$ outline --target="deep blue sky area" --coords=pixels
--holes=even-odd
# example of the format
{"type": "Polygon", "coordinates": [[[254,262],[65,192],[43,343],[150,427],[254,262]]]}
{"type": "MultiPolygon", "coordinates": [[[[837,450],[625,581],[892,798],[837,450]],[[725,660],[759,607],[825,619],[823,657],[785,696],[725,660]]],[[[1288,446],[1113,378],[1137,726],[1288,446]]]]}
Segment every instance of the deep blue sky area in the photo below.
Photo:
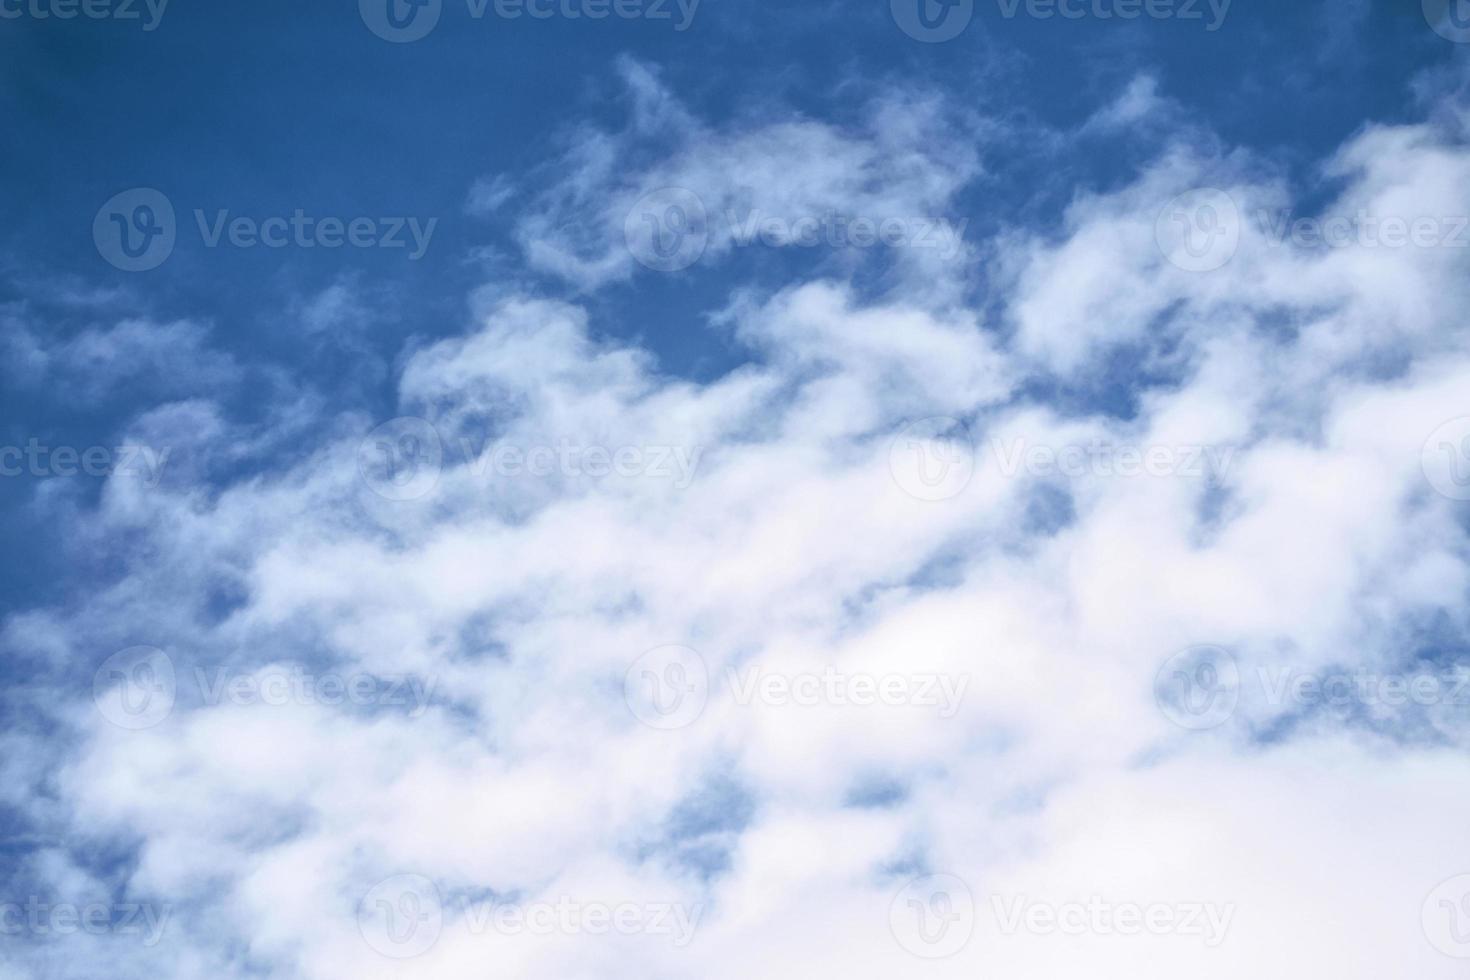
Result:
{"type": "MultiPolygon", "coordinates": [[[[1412,112],[1406,86],[1417,72],[1452,55],[1454,46],[1427,30],[1417,2],[1380,3],[1354,16],[1351,5],[1236,0],[1218,32],[1187,21],[1081,22],[1004,17],[998,0],[979,0],[971,27],[951,42],[922,45],[898,31],[885,2],[823,4],[704,0],[684,33],[670,21],[471,18],[464,0],[448,0],[438,29],[415,44],[388,44],[366,29],[354,0],[305,5],[281,0],[203,5],[174,0],[152,33],[133,22],[23,19],[0,22],[0,163],[5,189],[3,245],[15,268],[143,291],[154,315],[206,318],[254,352],[293,348],[268,301],[317,291],[345,271],[393,279],[415,314],[401,330],[432,334],[461,329],[464,291],[485,278],[465,257],[473,247],[508,244],[501,229],[463,213],[467,191],[480,175],[524,172],[543,161],[566,126],[587,119],[616,127],[624,109],[613,61],[624,53],[661,69],[670,87],[702,117],[716,123],[770,100],[826,118],[841,117],[854,78],[880,89],[886,81],[972,93],[978,109],[1069,128],[1086,118],[1141,69],[1156,73],[1164,93],[1178,99],[1225,139],[1289,161],[1313,161],[1367,119],[1395,120],[1412,112]],[[107,266],[90,245],[91,216],[109,195],[134,186],[157,187],[174,200],[184,226],[193,207],[262,217],[303,208],[319,214],[439,216],[432,252],[416,264],[385,250],[206,250],[189,234],[167,265],[140,279],[107,266]],[[1322,57],[1323,44],[1339,44],[1348,57],[1322,57]]],[[[654,318],[649,339],[675,370],[698,370],[701,357],[681,325],[654,318]]],[[[1132,162],[1109,156],[1050,161],[1073,172],[1078,186],[1106,183],[1132,162]]],[[[1025,203],[992,184],[974,219],[1025,203]]],[[[700,284],[687,282],[657,305],[699,308],[700,284]]],[[[1005,157],[986,160],[1001,183],[1009,176],[1005,157]]]]}
{"type": "MultiPolygon", "coordinates": [[[[293,309],[346,276],[373,292],[373,320],[359,342],[389,366],[408,342],[455,334],[467,328],[469,291],[504,274],[549,295],[576,296],[564,283],[538,279],[518,265],[509,229],[465,211],[477,178],[504,174],[523,179],[556,155],[572,125],[621,126],[628,104],[615,65],[623,55],[653,67],[694,114],[714,126],[771,104],[828,120],[856,119],[855,91],[866,97],[900,85],[968,95],[977,111],[1057,129],[1074,128],[1146,71],[1204,127],[1283,166],[1310,191],[1317,162],[1367,120],[1395,121],[1414,115],[1411,80],[1460,52],[1427,28],[1418,0],[1351,4],[1236,0],[1218,32],[1180,20],[1068,21],[1004,16],[999,0],[976,0],[974,20],[962,35],[945,43],[923,44],[899,31],[886,0],[703,0],[683,33],[670,21],[471,18],[465,0],[446,0],[438,28],[417,43],[390,44],[367,29],[355,0],[226,0],[209,4],[174,0],[152,32],[133,20],[0,19],[0,305],[28,309],[53,340],[117,322],[119,308],[160,321],[187,319],[211,325],[215,342],[247,365],[275,365],[344,405],[373,414],[392,408],[392,371],[371,378],[333,370],[341,351],[305,337],[293,309]],[[194,228],[193,209],[237,215],[410,215],[440,220],[428,254],[413,263],[400,250],[204,249],[194,228]],[[168,263],[144,274],[118,271],[92,245],[92,220],[104,200],[134,186],[159,188],[178,209],[180,240],[168,263]],[[117,291],[120,303],[46,303],[63,292],[117,291]],[[486,249],[502,258],[490,267],[472,257],[486,249]]],[[[708,379],[737,363],[741,353],[700,325],[724,303],[733,280],[758,277],[759,269],[702,269],[680,277],[643,276],[585,298],[600,330],[632,334],[656,353],[666,371],[708,379]]],[[[1011,222],[1052,221],[1077,189],[1121,183],[1149,150],[1116,146],[1055,157],[1027,146],[982,148],[988,176],[964,197],[973,234],[1011,222]],[[1036,180],[1037,167],[1052,168],[1053,180],[1036,180]]],[[[104,404],[57,392],[11,391],[0,391],[4,438],[103,443],[150,393],[118,392],[104,404]]],[[[76,558],[53,554],[45,529],[20,531],[35,482],[25,478],[0,481],[0,545],[10,556],[0,587],[12,600],[44,594],[47,564],[76,558]]],[[[231,408],[245,417],[260,411],[247,392],[231,408]]]]}

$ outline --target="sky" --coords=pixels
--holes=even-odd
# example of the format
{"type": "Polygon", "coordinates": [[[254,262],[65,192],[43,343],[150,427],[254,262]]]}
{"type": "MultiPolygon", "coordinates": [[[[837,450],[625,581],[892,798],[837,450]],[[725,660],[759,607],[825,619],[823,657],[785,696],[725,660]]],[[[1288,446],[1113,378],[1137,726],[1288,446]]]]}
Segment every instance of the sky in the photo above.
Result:
{"type": "Polygon", "coordinates": [[[0,978],[925,977],[1461,977],[1470,954],[1470,333],[1470,3],[1465,0],[844,0],[338,0],[194,6],[173,0],[0,0],[0,731],[0,978]]]}

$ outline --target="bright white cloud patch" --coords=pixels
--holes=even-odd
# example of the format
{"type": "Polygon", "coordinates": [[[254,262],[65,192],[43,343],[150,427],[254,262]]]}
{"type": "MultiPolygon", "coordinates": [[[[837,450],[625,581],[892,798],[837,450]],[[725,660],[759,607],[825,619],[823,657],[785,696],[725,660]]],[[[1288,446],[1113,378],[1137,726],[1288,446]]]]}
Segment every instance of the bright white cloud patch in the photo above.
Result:
{"type": "MultiPolygon", "coordinates": [[[[974,247],[996,259],[980,299],[968,266],[905,250],[880,297],[837,275],[732,296],[713,324],[750,350],[749,364],[706,384],[664,376],[648,352],[600,339],[588,307],[520,294],[495,301],[464,336],[417,350],[401,366],[399,423],[309,411],[317,449],[266,474],[211,489],[185,469],[153,490],[116,475],[71,532],[82,542],[137,541],[115,585],[6,621],[3,648],[40,678],[27,696],[46,724],[5,735],[3,799],[44,839],[12,878],[12,893],[107,907],[109,928],[14,945],[8,975],[210,977],[760,976],[1458,977],[1470,935],[1448,880],[1470,871],[1465,711],[1449,668],[1462,661],[1466,552],[1459,488],[1470,486],[1469,360],[1462,325],[1470,250],[1447,242],[1387,245],[1382,222],[1470,214],[1470,154],[1453,123],[1367,128],[1323,166],[1343,189],[1308,215],[1280,175],[1241,154],[1170,147],[1119,190],[1077,196],[1059,227],[1014,229],[974,247]],[[1187,256],[1235,235],[1229,260],[1201,272],[1159,242],[1170,201],[1208,185],[1237,210],[1183,214],[1187,256]],[[1372,216],[1381,239],[1323,245],[1271,236],[1288,219],[1372,216]],[[150,651],[111,665],[93,702],[91,669],[139,644],[164,652],[172,681],[150,651]],[[1109,411],[1098,380],[1119,374],[1138,411],[1109,411]]],[[[623,241],[627,209],[657,187],[690,187],[715,214],[742,202],[789,221],[811,213],[958,220],[958,193],[980,174],[987,127],[946,131],[943,103],[895,95],[852,132],[805,119],[713,129],[691,117],[644,69],[626,69],[637,107],[628,131],[581,141],[555,184],[518,216],[529,263],[587,288],[646,275],[623,241]]],[[[58,370],[118,346],[228,369],[181,328],[125,324],[31,356],[58,370]]],[[[234,458],[268,436],[236,431],[207,403],[186,401],[139,419],[141,430],[234,458]]],[[[1133,85],[1093,132],[1175,111],[1148,80],[1133,85]]],[[[354,309],[337,295],[315,307],[325,323],[354,309]]],[[[703,262],[726,262],[734,245],[715,234],[703,262]]]]}

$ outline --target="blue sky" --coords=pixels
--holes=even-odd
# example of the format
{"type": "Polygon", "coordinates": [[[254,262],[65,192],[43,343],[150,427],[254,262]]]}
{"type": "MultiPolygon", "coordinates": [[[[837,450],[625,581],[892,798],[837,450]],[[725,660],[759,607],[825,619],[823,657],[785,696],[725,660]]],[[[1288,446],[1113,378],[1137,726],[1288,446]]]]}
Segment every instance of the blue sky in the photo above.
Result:
{"type": "Polygon", "coordinates": [[[873,976],[932,969],[934,976],[1452,976],[1470,950],[1466,660],[1470,477],[1470,289],[1470,5],[1461,0],[1319,3],[1098,0],[698,3],[568,0],[532,4],[389,0],[188,5],[52,0],[0,0],[0,550],[0,933],[0,978],[88,976],[103,963],[118,976],[873,976]],[[65,929],[37,906],[104,909],[97,929],[65,929]],[[1120,925],[1134,908],[1164,924],[1152,932],[1120,925]]]}
{"type": "MultiPolygon", "coordinates": [[[[117,309],[208,323],[215,343],[243,362],[284,370],[297,383],[381,412],[392,394],[386,371],[373,384],[305,343],[291,310],[345,277],[372,284],[378,318],[354,345],[388,364],[409,340],[449,336],[464,329],[466,294],[491,274],[516,276],[534,290],[563,291],[518,267],[505,223],[466,214],[468,190],[485,175],[523,176],[529,189],[548,178],[544,162],[575,125],[617,126],[628,108],[613,63],[627,56],[656,67],[681,102],[714,125],[774,111],[843,123],[861,99],[892,84],[945,92],[962,105],[1025,125],[1003,152],[987,156],[985,177],[955,196],[954,207],[978,234],[1007,223],[1052,224],[1077,189],[1116,187],[1149,152],[1157,134],[1072,146],[1033,142],[1032,133],[1075,128],[1141,71],[1152,75],[1193,123],[1282,167],[1308,200],[1329,193],[1313,170],[1317,159],[1369,120],[1395,122],[1413,111],[1405,92],[1425,70],[1453,61],[1455,46],[1429,31],[1414,4],[1232,4],[1221,20],[1202,3],[1199,20],[1117,20],[1011,17],[996,0],[979,3],[965,32],[950,42],[924,45],[904,35],[884,4],[735,6],[706,1],[689,21],[672,5],[669,19],[588,20],[474,17],[465,3],[450,3],[434,31],[416,44],[391,44],[370,33],[354,3],[251,5],[202,13],[165,6],[157,19],[141,4],[135,20],[20,17],[1,35],[6,186],[26,188],[7,208],[3,244],[6,302],[42,303],[68,289],[114,295],[117,309]],[[401,251],[204,248],[193,211],[211,215],[409,215],[438,220],[429,252],[414,262],[401,251]],[[121,272],[101,259],[89,235],[96,210],[114,193],[137,186],[158,188],[175,202],[185,234],[167,264],[143,276],[121,272]]],[[[640,339],[668,371],[707,380],[747,356],[716,334],[690,328],[751,275],[777,283],[805,256],[780,255],[779,262],[697,270],[675,279],[642,279],[588,298],[601,312],[598,330],[640,339]]],[[[96,441],[140,400],[98,408],[62,397],[43,403],[11,395],[3,405],[18,430],[96,441]]],[[[11,530],[5,544],[43,562],[57,545],[11,530]]],[[[62,333],[83,330],[95,313],[83,303],[53,312],[62,333]]],[[[11,576],[16,590],[45,589],[48,577],[11,576]]],[[[31,485],[4,487],[7,506],[20,506],[31,485]]],[[[245,414],[259,407],[245,397],[234,407],[245,414]]]]}
{"type": "MultiPolygon", "coordinates": [[[[954,42],[920,45],[900,32],[883,4],[735,6],[705,1],[683,33],[671,22],[472,19],[464,3],[451,3],[435,31],[416,44],[389,45],[369,32],[349,1],[314,8],[265,3],[208,13],[166,8],[154,32],[119,21],[14,21],[5,35],[6,182],[28,190],[8,211],[6,248],[13,266],[135,291],[140,283],[99,261],[89,242],[90,220],[106,197],[132,186],[158,187],[187,209],[266,215],[304,208],[326,214],[412,214],[441,220],[432,255],[412,266],[393,253],[204,252],[195,238],[147,282],[149,308],[162,316],[208,317],[246,355],[291,351],[292,335],[262,300],[314,293],[348,270],[385,279],[418,310],[426,297],[446,296],[409,329],[437,336],[459,329],[464,309],[452,299],[480,281],[465,257],[474,248],[506,246],[503,229],[463,214],[468,188],[482,175],[531,173],[574,122],[615,125],[626,109],[612,66],[623,55],[657,66],[671,91],[696,113],[716,124],[771,107],[838,122],[851,117],[858,94],[889,84],[929,86],[988,113],[1064,130],[1082,123],[1140,71],[1150,72],[1193,120],[1309,179],[1313,162],[1368,120],[1397,121],[1412,111],[1404,93],[1418,73],[1451,60],[1456,49],[1429,31],[1413,4],[1233,4],[1213,34],[1201,22],[1007,19],[991,0],[954,42]]],[[[1057,158],[1024,144],[991,163],[996,172],[963,203],[974,221],[1053,217],[1076,187],[1104,187],[1123,178],[1142,148],[1100,147],[1057,158]]],[[[688,331],[653,323],[647,335],[677,371],[700,364],[698,345],[678,342],[688,331]]],[[[709,284],[691,283],[654,301],[682,318],[700,311],[709,284]]],[[[620,319],[646,319],[626,295],[610,298],[620,319]]],[[[401,325],[385,341],[399,343],[408,331],[401,325]]]]}

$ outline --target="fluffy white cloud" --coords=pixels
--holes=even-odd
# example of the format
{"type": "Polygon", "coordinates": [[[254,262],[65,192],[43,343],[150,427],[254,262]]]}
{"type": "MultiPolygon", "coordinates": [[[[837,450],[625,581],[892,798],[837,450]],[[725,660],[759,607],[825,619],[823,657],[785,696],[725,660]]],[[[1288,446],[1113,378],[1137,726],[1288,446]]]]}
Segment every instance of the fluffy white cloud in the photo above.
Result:
{"type": "MultiPolygon", "coordinates": [[[[222,487],[191,480],[152,489],[115,476],[75,534],[145,541],[120,580],[63,606],[9,619],[3,648],[18,663],[41,665],[32,700],[48,727],[7,736],[5,801],[61,844],[36,851],[9,883],[55,895],[119,894],[170,908],[170,928],[155,946],[118,933],[23,946],[6,955],[45,975],[471,977],[495,975],[1032,976],[1457,976],[1419,920],[1432,889],[1470,866],[1456,838],[1470,805],[1456,705],[1408,706],[1372,720],[1273,698],[1261,671],[1406,671],[1430,625],[1461,637],[1467,570],[1462,513],[1422,465],[1429,434],[1465,412],[1464,249],[1275,246],[1251,222],[1251,210],[1294,199],[1258,162],[1170,148],[1129,186],[1077,199],[1058,228],[1000,235],[1000,293],[971,308],[905,274],[875,300],[837,276],[732,297],[715,322],[750,349],[749,364],[707,384],[665,376],[647,351],[595,338],[583,306],[517,295],[492,305],[468,335],[415,351],[402,367],[398,426],[298,406],[287,414],[316,446],[304,459],[222,487]],[[1209,273],[1173,266],[1156,240],[1157,217],[1176,195],[1207,182],[1229,193],[1243,219],[1235,258],[1209,273]],[[1241,677],[1235,714],[1208,731],[1186,731],[1156,699],[1156,675],[1173,654],[1200,643],[1228,648],[1241,677]],[[166,650],[176,673],[169,713],[135,732],[117,726],[118,685],[93,704],[90,671],[112,652],[141,643],[166,650]],[[1011,910],[1079,904],[1163,910],[1171,934],[1001,928],[1011,910]],[[958,877],[950,927],[975,933],[953,956],[932,961],[900,888],[924,873],[958,877]],[[1131,357],[1137,412],[1109,412],[1086,397],[1106,358],[1131,357]],[[551,916],[547,930],[487,918],[493,902],[551,916]],[[1213,938],[1178,922],[1196,906],[1223,917],[1213,938]],[[641,685],[660,682],[668,719],[649,713],[641,685]],[[953,484],[921,467],[974,468],[953,484]],[[381,898],[405,933],[380,931],[381,898]],[[973,450],[935,436],[964,426],[973,450]],[[596,930],[598,909],[628,926],[596,930]]],[[[857,136],[805,119],[712,132],[633,66],[630,130],[584,141],[568,174],[523,216],[530,261],[589,288],[636,272],[618,238],[626,208],[649,188],[680,183],[725,207],[732,173],[759,189],[761,207],[893,216],[945,207],[980,168],[962,133],[913,149],[946,113],[937,102],[895,95],[857,136]],[[557,230],[566,213],[588,216],[593,239],[570,243],[557,230]]],[[[1462,134],[1428,124],[1365,129],[1327,167],[1346,184],[1331,208],[1413,217],[1470,211],[1462,134]]],[[[137,424],[239,455],[252,444],[208,405],[163,407],[137,424]]],[[[1111,126],[1173,110],[1142,82],[1118,104],[1111,126]]]]}

